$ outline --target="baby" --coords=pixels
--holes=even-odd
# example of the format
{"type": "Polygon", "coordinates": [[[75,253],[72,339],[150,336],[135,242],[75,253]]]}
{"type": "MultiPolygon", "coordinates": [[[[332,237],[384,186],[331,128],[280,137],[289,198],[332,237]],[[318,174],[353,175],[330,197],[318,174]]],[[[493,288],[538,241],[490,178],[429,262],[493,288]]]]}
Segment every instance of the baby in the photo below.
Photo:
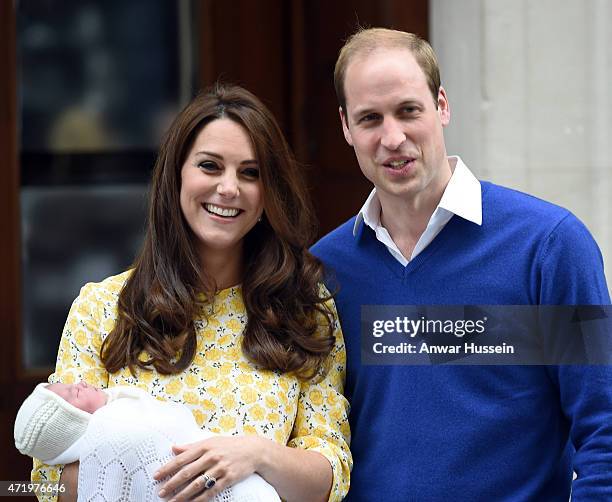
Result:
{"type": "MultiPolygon", "coordinates": [[[[153,480],[153,474],[173,457],[171,445],[191,443],[214,435],[199,428],[190,410],[182,404],[159,401],[143,390],[133,387],[115,387],[102,390],[82,382],[78,384],[39,384],[19,409],[15,423],[14,434],[16,446],[21,453],[37,458],[50,465],[71,463],[79,459],[78,500],[91,500],[102,496],[107,500],[121,500],[158,501],[159,481],[153,480]]],[[[258,475],[254,474],[244,480],[228,488],[215,497],[214,501],[281,501],[274,488],[258,475]]]]}

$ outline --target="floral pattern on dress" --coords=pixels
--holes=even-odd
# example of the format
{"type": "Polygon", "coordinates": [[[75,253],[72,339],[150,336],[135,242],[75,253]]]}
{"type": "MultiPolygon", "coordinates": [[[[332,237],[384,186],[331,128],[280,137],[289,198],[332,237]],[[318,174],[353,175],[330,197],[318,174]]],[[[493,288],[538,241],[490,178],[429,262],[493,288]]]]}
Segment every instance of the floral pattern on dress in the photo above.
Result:
{"type": "MultiPolygon", "coordinates": [[[[197,336],[196,354],[190,366],[178,375],[165,375],[136,368],[134,377],[127,367],[110,375],[100,361],[99,353],[102,342],[112,329],[116,320],[118,295],[129,275],[129,271],[97,283],[86,283],[71,307],[60,342],[55,371],[49,378],[49,382],[77,383],[81,380],[102,388],[124,385],[140,387],[158,399],[183,403],[190,408],[199,426],[216,433],[227,435],[256,434],[289,446],[319,452],[329,460],[333,471],[333,482],[329,500],[342,500],[348,491],[352,459],[349,449],[350,434],[347,415],[349,406],[343,395],[346,358],[344,343],[333,301],[328,302],[336,318],[334,332],[336,343],[325,364],[328,371],[324,378],[317,377],[305,382],[290,374],[259,369],[244,356],[241,349],[242,333],[248,320],[240,286],[225,289],[217,293],[212,304],[204,305],[194,322],[197,336]]],[[[48,466],[35,459],[31,481],[58,481],[63,466],[48,466]]],[[[40,500],[55,501],[55,497],[44,497],[40,500]]],[[[322,296],[328,292],[321,286],[322,296]]]]}

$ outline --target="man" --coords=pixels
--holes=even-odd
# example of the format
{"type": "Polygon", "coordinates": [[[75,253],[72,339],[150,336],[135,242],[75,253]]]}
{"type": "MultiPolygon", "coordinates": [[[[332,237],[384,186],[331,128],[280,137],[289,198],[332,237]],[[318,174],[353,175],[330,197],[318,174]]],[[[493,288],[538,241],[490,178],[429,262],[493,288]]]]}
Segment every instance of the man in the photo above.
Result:
{"type": "Polygon", "coordinates": [[[521,193],[477,180],[459,157],[447,157],[442,129],[450,122],[449,101],[441,83],[435,55],[428,44],[412,34],[384,29],[367,29],[354,34],[341,50],[335,69],[335,85],[340,104],[340,117],[346,141],[353,147],[362,172],[375,186],[358,215],[319,241],[312,249],[328,266],[339,287],[336,301],[347,345],[347,396],[351,403],[352,451],[355,459],[348,500],[433,501],[528,501],[568,500],[572,489],[572,500],[612,500],[612,371],[606,366],[362,366],[360,359],[360,322],[362,305],[542,305],[610,304],[600,251],[585,227],[566,210],[521,193]],[[578,475],[572,486],[572,470],[578,475]]]}

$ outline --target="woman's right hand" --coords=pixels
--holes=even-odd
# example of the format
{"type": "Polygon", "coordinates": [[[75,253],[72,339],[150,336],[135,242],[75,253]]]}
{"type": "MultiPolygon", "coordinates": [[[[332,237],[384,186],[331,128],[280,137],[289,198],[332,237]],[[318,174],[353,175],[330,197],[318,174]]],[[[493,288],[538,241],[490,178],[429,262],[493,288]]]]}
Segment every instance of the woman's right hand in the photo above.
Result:
{"type": "Polygon", "coordinates": [[[261,452],[270,447],[272,441],[255,435],[251,436],[216,436],[185,445],[173,446],[172,450],[176,456],[157,471],[153,478],[159,480],[170,477],[164,484],[159,496],[163,498],[179,489],[181,493],[174,496],[174,500],[191,500],[197,496],[198,501],[211,500],[224,489],[242,480],[257,471],[258,466],[257,461],[261,456],[261,452]],[[210,488],[206,489],[204,478],[208,474],[214,481],[210,488]]]}
{"type": "Polygon", "coordinates": [[[60,478],[59,485],[65,487],[64,493],[59,493],[58,502],[77,502],[79,462],[78,461],[65,465],[60,478]]]}

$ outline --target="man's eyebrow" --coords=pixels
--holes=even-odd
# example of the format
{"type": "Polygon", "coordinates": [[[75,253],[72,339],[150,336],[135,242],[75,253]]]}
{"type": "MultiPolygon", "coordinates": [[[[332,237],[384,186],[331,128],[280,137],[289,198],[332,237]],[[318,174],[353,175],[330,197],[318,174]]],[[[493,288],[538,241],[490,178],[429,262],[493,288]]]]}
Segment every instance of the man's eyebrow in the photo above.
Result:
{"type": "Polygon", "coordinates": [[[361,116],[367,115],[371,113],[375,113],[375,109],[371,108],[358,108],[352,112],[352,118],[357,118],[361,116]]]}
{"type": "MultiPolygon", "coordinates": [[[[376,109],[371,107],[367,107],[361,108],[357,107],[353,112],[351,116],[352,116],[353,120],[362,116],[367,115],[371,113],[378,113],[376,109]]],[[[398,108],[409,105],[421,105],[422,101],[417,98],[408,98],[398,103],[396,106],[398,108]]]]}
{"type": "Polygon", "coordinates": [[[412,99],[407,99],[401,102],[400,102],[398,106],[400,107],[408,105],[419,105],[423,102],[421,100],[414,98],[410,98],[412,99]]]}
{"type": "MultiPolygon", "coordinates": [[[[200,151],[195,152],[195,155],[204,155],[212,157],[218,159],[222,161],[224,160],[224,157],[220,154],[213,152],[202,150],[200,151]]],[[[241,161],[240,165],[247,164],[256,164],[258,163],[256,159],[248,159],[241,161]]]]}

